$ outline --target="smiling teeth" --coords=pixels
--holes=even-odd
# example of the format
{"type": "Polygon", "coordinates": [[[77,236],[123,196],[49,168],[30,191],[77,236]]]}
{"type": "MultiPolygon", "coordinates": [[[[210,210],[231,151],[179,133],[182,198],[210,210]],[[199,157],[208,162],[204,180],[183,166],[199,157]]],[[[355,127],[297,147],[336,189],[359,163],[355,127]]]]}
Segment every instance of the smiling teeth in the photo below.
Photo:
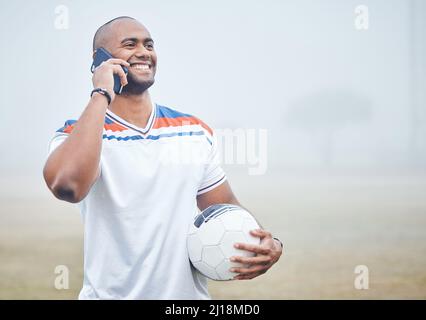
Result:
{"type": "Polygon", "coordinates": [[[136,69],[144,70],[148,70],[149,68],[149,66],[147,65],[138,64],[131,66],[136,69]]]}

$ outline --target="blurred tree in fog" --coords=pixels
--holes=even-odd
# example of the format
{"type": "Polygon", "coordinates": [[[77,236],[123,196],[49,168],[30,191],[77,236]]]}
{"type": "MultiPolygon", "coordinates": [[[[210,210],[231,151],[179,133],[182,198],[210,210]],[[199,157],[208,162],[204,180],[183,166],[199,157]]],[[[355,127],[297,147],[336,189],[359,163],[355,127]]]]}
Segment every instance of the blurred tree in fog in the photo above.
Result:
{"type": "Polygon", "coordinates": [[[333,137],[338,134],[339,130],[350,125],[360,124],[369,121],[371,117],[371,102],[369,98],[347,91],[337,90],[335,91],[323,91],[306,96],[298,100],[291,104],[288,112],[285,117],[285,123],[290,127],[295,127],[307,132],[314,138],[320,139],[323,166],[330,167],[333,163],[333,153],[334,155],[333,137]]]}

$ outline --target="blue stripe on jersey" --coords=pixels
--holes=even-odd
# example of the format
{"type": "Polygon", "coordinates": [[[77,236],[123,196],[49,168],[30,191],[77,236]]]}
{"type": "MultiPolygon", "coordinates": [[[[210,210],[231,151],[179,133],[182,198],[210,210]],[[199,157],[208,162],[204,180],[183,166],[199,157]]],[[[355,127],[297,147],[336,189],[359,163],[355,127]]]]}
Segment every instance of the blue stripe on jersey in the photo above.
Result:
{"type": "Polygon", "coordinates": [[[165,117],[168,118],[187,117],[192,117],[192,115],[183,113],[169,108],[164,106],[158,105],[159,106],[157,116],[157,118],[165,117]]]}
{"type": "Polygon", "coordinates": [[[64,125],[64,126],[60,128],[57,130],[55,131],[58,132],[64,132],[64,129],[73,124],[77,122],[77,120],[67,120],[64,125]]]}
{"type": "Polygon", "coordinates": [[[204,131],[200,131],[196,132],[190,131],[192,132],[184,132],[172,133],[162,134],[155,136],[149,135],[146,139],[157,140],[164,137],[183,136],[203,135],[204,135],[204,131]]]}
{"type": "Polygon", "coordinates": [[[217,184],[223,180],[226,176],[224,174],[220,179],[213,183],[203,188],[198,190],[197,192],[200,192],[209,188],[217,184]]]}
{"type": "Polygon", "coordinates": [[[105,119],[105,123],[108,124],[114,123],[114,121],[113,121],[106,116],[105,119]]]}
{"type": "Polygon", "coordinates": [[[138,135],[134,136],[118,137],[117,137],[113,135],[109,136],[105,134],[103,135],[103,139],[106,139],[111,140],[116,139],[118,141],[138,140],[144,139],[143,137],[138,135]]]}
{"type": "Polygon", "coordinates": [[[161,138],[165,137],[182,136],[187,136],[204,135],[204,131],[200,131],[196,132],[190,131],[192,132],[179,132],[171,133],[156,135],[157,136],[150,135],[145,138],[139,135],[122,137],[118,137],[113,135],[109,136],[105,134],[103,135],[103,139],[107,139],[110,140],[115,139],[118,141],[139,140],[149,139],[150,140],[158,140],[161,138]]]}

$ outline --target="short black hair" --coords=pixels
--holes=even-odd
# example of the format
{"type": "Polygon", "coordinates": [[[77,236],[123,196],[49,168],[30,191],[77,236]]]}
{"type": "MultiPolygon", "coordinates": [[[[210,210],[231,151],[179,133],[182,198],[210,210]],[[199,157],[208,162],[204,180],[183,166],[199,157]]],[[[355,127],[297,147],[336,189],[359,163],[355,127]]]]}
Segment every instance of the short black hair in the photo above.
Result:
{"type": "Polygon", "coordinates": [[[96,44],[106,26],[107,26],[114,21],[122,19],[129,19],[136,20],[135,18],[128,16],[119,16],[105,23],[97,29],[93,38],[93,51],[95,51],[97,49],[96,44]]]}

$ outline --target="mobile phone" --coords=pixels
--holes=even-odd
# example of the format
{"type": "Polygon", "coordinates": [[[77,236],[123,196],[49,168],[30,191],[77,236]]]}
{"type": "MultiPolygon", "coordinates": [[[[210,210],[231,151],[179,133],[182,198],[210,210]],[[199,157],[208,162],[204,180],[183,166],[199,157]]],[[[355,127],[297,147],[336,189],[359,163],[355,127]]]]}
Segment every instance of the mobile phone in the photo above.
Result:
{"type": "MultiPolygon", "coordinates": [[[[93,73],[96,67],[97,67],[104,61],[114,58],[107,50],[101,47],[95,51],[95,54],[93,62],[91,68],[91,72],[93,73]]],[[[114,86],[113,91],[114,89],[115,94],[121,94],[123,87],[121,84],[120,78],[118,74],[114,74],[114,86]]],[[[127,77],[128,72],[127,68],[121,65],[122,68],[126,75],[127,77]]]]}

